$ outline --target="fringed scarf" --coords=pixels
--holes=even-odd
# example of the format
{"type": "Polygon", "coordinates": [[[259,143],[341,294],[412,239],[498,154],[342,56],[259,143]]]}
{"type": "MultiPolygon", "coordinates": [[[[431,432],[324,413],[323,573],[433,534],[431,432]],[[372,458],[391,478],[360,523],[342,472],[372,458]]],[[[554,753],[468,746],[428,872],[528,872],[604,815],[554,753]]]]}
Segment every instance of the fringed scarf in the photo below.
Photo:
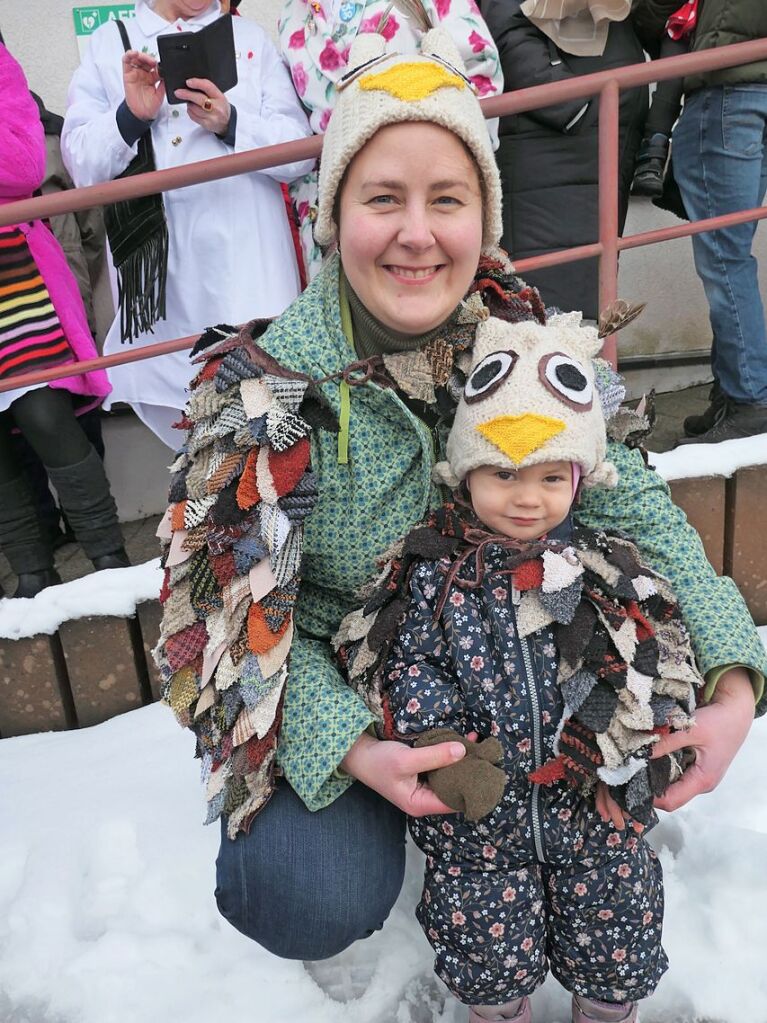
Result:
{"type": "MultiPolygon", "coordinates": [[[[166,318],[166,291],[168,260],[168,232],[161,193],[125,200],[104,207],[104,220],[113,261],[117,273],[122,341],[131,341],[142,333],[151,332],[155,321],[166,318]]],[[[150,130],[139,140],[137,155],[118,177],[124,178],[146,173],[156,170],[150,130]]],[[[125,25],[118,19],[117,23],[125,51],[131,49],[125,25]]]]}

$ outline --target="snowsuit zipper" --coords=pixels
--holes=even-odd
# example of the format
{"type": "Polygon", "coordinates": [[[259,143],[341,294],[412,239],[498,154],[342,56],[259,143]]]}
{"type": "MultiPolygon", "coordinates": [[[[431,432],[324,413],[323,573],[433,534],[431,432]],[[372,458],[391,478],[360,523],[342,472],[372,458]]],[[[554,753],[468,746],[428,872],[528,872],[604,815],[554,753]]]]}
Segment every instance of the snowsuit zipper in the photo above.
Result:
{"type": "MultiPolygon", "coordinates": [[[[529,636],[523,639],[519,637],[516,614],[516,608],[519,604],[519,594],[512,582],[511,587],[512,607],[514,611],[515,640],[525,672],[532,733],[533,769],[537,770],[543,763],[542,726],[541,706],[538,688],[538,682],[533,666],[533,661],[529,636]]],[[[546,863],[541,818],[540,795],[540,784],[533,783],[530,796],[531,826],[536,856],[539,862],[546,863]]]]}

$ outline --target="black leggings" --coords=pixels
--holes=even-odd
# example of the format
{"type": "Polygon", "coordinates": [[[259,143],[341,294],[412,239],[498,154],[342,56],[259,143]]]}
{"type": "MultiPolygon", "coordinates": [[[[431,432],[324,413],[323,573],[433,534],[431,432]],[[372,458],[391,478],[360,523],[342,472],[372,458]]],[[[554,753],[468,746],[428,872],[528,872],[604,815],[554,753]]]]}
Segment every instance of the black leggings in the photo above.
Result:
{"type": "Polygon", "coordinates": [[[19,456],[12,431],[16,426],[44,465],[53,468],[62,468],[82,461],[90,452],[91,444],[76,418],[70,393],[65,390],[45,387],[28,392],[12,403],[8,410],[0,414],[0,483],[5,483],[20,477],[24,471],[23,463],[19,456]]]}

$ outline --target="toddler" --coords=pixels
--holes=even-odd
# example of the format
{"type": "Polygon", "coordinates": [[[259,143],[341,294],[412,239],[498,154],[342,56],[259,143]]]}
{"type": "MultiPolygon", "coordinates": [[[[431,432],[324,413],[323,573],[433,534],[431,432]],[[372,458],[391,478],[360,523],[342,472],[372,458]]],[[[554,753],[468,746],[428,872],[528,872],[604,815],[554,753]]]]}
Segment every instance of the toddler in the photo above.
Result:
{"type": "Polygon", "coordinates": [[[388,625],[398,623],[381,662],[381,708],[388,735],[420,743],[470,736],[465,759],[427,778],[442,801],[464,813],[410,819],[411,834],[426,855],[425,884],[417,915],[436,954],[436,972],[469,1010],[469,1021],[532,1019],[528,998],[550,970],[573,995],[573,1021],[636,1021],[638,1001],[652,993],[668,963],[661,945],[663,898],[660,863],[640,833],[654,819],[652,802],[683,769],[673,758],[648,759],[658,731],[689,727],[698,677],[669,584],[641,564],[637,550],[626,538],[575,526],[570,515],[580,486],[615,485],[616,471],[606,459],[606,430],[592,359],[599,349],[597,330],[580,326],[580,314],[553,316],[546,326],[489,319],[479,326],[468,377],[447,444],[447,461],[436,465],[438,479],[457,489],[457,503],[442,507],[403,541],[362,612],[342,625],[342,652],[352,684],[359,685],[388,625]]]}

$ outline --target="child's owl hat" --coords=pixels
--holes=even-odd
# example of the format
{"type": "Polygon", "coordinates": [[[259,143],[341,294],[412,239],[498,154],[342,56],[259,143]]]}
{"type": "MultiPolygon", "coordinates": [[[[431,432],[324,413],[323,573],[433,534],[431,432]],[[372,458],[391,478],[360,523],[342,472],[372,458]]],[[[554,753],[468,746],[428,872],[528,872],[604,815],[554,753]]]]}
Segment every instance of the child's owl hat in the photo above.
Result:
{"type": "Polygon", "coordinates": [[[455,489],[472,469],[485,465],[516,469],[548,461],[569,461],[580,465],[584,486],[614,486],[617,480],[616,468],[606,460],[606,427],[592,361],[602,345],[596,327],[582,327],[580,312],[552,315],[545,326],[533,321],[512,324],[492,317],[479,324],[466,384],[447,443],[447,461],[436,464],[434,472],[435,479],[455,489]]]}
{"type": "Polygon", "coordinates": [[[483,197],[483,249],[489,251],[498,246],[502,232],[500,179],[484,116],[455,44],[442,28],[426,31],[419,55],[385,54],[386,41],[381,34],[369,33],[358,36],[351,47],[347,72],[337,84],[338,95],[324,140],[319,173],[319,208],[314,230],[315,238],[320,245],[329,245],[337,237],[333,215],[337,192],[345,171],[354,157],[380,128],[400,122],[426,122],[442,126],[459,137],[470,151],[479,166],[483,197]]]}

